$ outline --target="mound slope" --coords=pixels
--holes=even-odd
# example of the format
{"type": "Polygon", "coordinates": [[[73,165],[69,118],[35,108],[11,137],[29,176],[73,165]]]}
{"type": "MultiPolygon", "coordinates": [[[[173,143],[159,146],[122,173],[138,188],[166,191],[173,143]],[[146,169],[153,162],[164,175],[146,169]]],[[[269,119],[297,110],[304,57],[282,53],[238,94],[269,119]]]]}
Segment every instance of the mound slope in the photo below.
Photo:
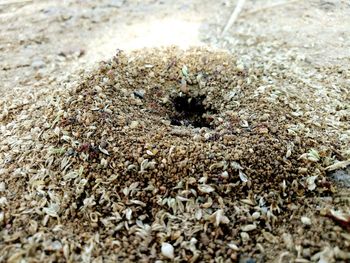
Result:
{"type": "Polygon", "coordinates": [[[68,261],[135,261],[146,262],[160,260],[233,262],[239,260],[243,262],[268,261],[281,254],[281,261],[303,257],[308,259],[321,257],[320,250],[330,244],[340,251],[346,247],[345,237],[337,238],[341,231],[330,221],[323,217],[327,212],[317,207],[320,198],[329,199],[337,189],[328,179],[323,168],[332,162],[335,141],[324,142],[324,138],[310,135],[322,133],[322,128],[313,127],[307,106],[298,94],[303,84],[273,67],[248,67],[240,64],[236,57],[223,52],[197,48],[186,51],[173,48],[137,52],[127,55],[120,51],[110,61],[102,62],[99,68],[69,92],[62,92],[49,98],[49,103],[37,109],[37,118],[43,120],[43,126],[31,129],[29,134],[37,140],[22,147],[26,154],[18,155],[17,162],[9,161],[2,173],[7,189],[12,191],[3,204],[2,259],[16,260],[23,257],[41,260],[68,261]],[[337,237],[323,240],[320,231],[338,231],[337,237]],[[316,214],[318,227],[310,223],[316,214]],[[307,253],[300,255],[299,247],[305,248],[307,253]]]}

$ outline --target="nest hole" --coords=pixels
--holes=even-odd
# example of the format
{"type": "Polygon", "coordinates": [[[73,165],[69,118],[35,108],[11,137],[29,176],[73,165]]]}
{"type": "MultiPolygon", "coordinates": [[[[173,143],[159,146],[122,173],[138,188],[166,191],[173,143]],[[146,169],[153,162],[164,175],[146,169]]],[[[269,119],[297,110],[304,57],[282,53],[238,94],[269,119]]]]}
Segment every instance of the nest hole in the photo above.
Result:
{"type": "Polygon", "coordinates": [[[172,113],[170,117],[171,125],[180,126],[192,126],[196,128],[203,128],[201,127],[213,128],[211,121],[212,121],[211,114],[216,113],[213,109],[206,107],[203,103],[205,96],[192,97],[187,95],[173,97],[172,102],[173,108],[172,113]]]}

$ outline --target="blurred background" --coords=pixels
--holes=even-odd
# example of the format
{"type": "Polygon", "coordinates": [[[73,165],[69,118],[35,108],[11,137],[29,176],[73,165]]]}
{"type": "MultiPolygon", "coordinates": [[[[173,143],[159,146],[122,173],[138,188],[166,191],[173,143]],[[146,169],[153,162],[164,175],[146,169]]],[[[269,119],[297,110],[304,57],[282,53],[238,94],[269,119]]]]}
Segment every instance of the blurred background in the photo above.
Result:
{"type": "Polygon", "coordinates": [[[262,54],[267,57],[276,55],[283,56],[291,52],[301,61],[323,65],[335,63],[345,65],[349,63],[350,37],[350,1],[332,0],[328,1],[322,0],[251,0],[241,1],[242,5],[233,24],[229,25],[229,21],[240,1],[231,0],[108,0],[85,1],[79,0],[51,1],[37,0],[1,0],[0,5],[0,65],[1,69],[0,78],[4,80],[1,86],[4,91],[20,89],[30,86],[41,86],[56,82],[58,78],[66,78],[78,70],[87,69],[104,59],[112,57],[117,49],[130,50],[148,47],[175,45],[185,48],[196,45],[206,45],[227,50],[237,54],[249,64],[249,60],[254,60],[254,54],[262,54]],[[229,28],[222,34],[225,27],[229,28]]]}

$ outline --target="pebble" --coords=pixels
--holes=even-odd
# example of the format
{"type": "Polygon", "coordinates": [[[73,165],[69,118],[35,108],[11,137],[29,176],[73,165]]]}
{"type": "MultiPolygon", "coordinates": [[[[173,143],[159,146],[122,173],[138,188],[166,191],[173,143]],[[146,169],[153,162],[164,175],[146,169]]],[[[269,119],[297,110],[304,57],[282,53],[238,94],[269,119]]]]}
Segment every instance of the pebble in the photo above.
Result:
{"type": "Polygon", "coordinates": [[[345,168],[346,169],[341,169],[334,171],[329,174],[330,179],[340,186],[350,188],[350,165],[345,168]]]}
{"type": "Polygon", "coordinates": [[[307,226],[311,225],[312,221],[311,223],[311,219],[305,216],[302,216],[301,218],[301,222],[305,225],[309,225],[307,226]]]}
{"type": "Polygon", "coordinates": [[[228,179],[229,177],[229,175],[227,171],[223,171],[225,172],[222,172],[221,177],[224,179],[228,179]]]}
{"type": "Polygon", "coordinates": [[[172,259],[174,258],[174,248],[171,244],[167,243],[162,243],[161,250],[162,255],[167,258],[172,259]]]}
{"type": "Polygon", "coordinates": [[[253,219],[256,220],[260,217],[260,212],[254,212],[252,215],[253,219]]]}
{"type": "Polygon", "coordinates": [[[138,91],[134,91],[134,96],[139,98],[142,99],[144,98],[145,92],[144,90],[136,90],[138,91]]]}

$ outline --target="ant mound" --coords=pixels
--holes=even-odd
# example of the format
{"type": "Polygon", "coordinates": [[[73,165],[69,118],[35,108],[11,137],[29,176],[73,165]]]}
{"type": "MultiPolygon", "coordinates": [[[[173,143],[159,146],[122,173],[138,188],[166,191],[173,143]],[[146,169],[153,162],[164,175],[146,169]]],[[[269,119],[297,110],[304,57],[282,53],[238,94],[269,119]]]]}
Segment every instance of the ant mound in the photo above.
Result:
{"type": "Polygon", "coordinates": [[[109,61],[101,63],[100,68],[67,93],[60,94],[46,110],[50,125],[39,135],[42,149],[36,156],[35,173],[23,182],[23,197],[19,197],[24,208],[5,235],[11,237],[11,231],[22,232],[21,237],[9,239],[7,243],[21,242],[24,247],[11,249],[21,256],[50,258],[55,261],[67,260],[74,261],[121,261],[146,262],[161,260],[186,261],[209,261],[213,259],[219,262],[269,260],[289,249],[292,258],[300,254],[294,249],[293,240],[294,235],[309,239],[310,253],[315,253],[321,237],[314,228],[307,233],[295,231],[299,226],[304,227],[300,218],[312,204],[312,197],[330,194],[333,188],[317,161],[330,154],[328,147],[316,152],[319,141],[297,130],[295,123],[303,122],[303,116],[293,114],[294,110],[285,105],[298,96],[287,98],[272,85],[267,71],[262,68],[248,68],[239,64],[234,56],[224,52],[196,48],[186,51],[168,47],[168,49],[145,50],[127,54],[120,52],[109,61]]]}

